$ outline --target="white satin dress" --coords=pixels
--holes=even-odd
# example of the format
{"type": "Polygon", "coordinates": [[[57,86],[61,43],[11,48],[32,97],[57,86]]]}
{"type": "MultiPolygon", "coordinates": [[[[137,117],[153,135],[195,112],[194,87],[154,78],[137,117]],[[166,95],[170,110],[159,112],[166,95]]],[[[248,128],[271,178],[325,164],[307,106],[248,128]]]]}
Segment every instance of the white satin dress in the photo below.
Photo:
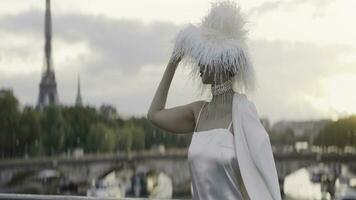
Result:
{"type": "MultiPolygon", "coordinates": [[[[188,162],[192,183],[191,187],[192,189],[192,200],[249,200],[247,192],[243,184],[234,147],[234,137],[230,130],[232,122],[231,122],[227,129],[219,128],[203,131],[196,132],[196,127],[195,127],[190,145],[188,149],[188,162]]],[[[200,117],[200,114],[204,106],[202,106],[197,119],[197,124],[200,117]]]]}

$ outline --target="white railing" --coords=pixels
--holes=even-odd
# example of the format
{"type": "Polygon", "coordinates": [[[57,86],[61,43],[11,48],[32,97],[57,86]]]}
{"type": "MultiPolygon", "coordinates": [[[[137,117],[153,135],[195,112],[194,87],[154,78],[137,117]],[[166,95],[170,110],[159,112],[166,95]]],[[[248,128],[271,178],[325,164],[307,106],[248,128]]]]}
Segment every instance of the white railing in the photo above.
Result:
{"type": "Polygon", "coordinates": [[[0,193],[0,200],[191,200],[189,199],[171,199],[159,198],[161,199],[156,198],[152,199],[146,198],[105,198],[93,197],[79,196],[59,195],[46,195],[26,194],[12,194],[0,193]]]}

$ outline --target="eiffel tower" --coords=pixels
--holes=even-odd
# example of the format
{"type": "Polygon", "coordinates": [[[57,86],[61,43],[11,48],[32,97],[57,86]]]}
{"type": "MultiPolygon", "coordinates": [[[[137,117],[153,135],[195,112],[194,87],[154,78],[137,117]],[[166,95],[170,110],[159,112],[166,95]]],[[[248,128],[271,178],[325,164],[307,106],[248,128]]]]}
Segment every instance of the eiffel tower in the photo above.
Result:
{"type": "Polygon", "coordinates": [[[53,68],[52,59],[52,46],[51,42],[52,38],[52,28],[50,4],[50,0],[46,0],[45,23],[45,42],[44,51],[45,49],[44,70],[39,87],[39,91],[38,100],[36,108],[40,110],[43,110],[43,108],[49,105],[59,105],[59,100],[57,90],[57,85],[55,77],[55,73],[53,68]]]}

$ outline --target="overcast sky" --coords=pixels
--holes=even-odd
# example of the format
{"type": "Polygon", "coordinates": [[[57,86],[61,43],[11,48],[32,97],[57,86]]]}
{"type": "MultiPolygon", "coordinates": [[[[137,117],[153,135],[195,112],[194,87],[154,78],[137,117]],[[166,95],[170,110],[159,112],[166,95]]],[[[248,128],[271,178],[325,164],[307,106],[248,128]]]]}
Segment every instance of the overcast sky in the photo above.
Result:
{"type": "MultiPolygon", "coordinates": [[[[174,36],[186,23],[198,23],[208,10],[211,1],[199,0],[62,0],[52,0],[53,38],[53,58],[60,101],[64,104],[73,104],[75,100],[78,73],[81,79],[83,103],[95,106],[106,103],[116,106],[119,113],[125,116],[136,116],[145,115],[164,71],[172,49],[174,36]]],[[[301,120],[310,120],[322,118],[335,118],[356,113],[356,27],[352,24],[356,19],[356,0],[239,0],[239,4],[243,13],[248,21],[250,54],[257,74],[258,91],[248,97],[255,102],[260,117],[268,117],[272,123],[282,119],[301,120]]],[[[12,88],[22,105],[37,103],[39,82],[43,68],[43,46],[44,0],[0,0],[0,88],[12,88]]],[[[186,78],[187,73],[179,67],[172,83],[167,102],[167,107],[177,106],[201,99],[191,87],[192,83],[186,78]]]]}

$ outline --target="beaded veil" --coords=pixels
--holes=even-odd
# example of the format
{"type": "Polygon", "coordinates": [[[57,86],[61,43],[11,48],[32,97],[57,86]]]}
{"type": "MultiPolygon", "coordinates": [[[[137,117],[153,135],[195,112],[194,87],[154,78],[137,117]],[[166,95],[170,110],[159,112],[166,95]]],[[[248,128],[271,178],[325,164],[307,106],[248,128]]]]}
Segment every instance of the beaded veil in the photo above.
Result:
{"type": "Polygon", "coordinates": [[[198,82],[198,88],[200,91],[200,95],[208,93],[215,95],[223,95],[223,97],[214,99],[220,99],[219,102],[210,101],[208,107],[208,114],[215,110],[217,104],[224,103],[227,98],[227,95],[231,95],[231,87],[235,92],[244,93],[255,90],[255,76],[253,67],[249,57],[247,46],[245,42],[247,32],[244,28],[245,22],[241,15],[240,10],[234,1],[222,1],[213,4],[208,14],[203,19],[201,23],[196,25],[190,24],[181,30],[175,37],[175,42],[172,54],[173,58],[182,58],[183,67],[188,67],[190,72],[189,77],[198,82]],[[204,66],[203,73],[213,73],[214,77],[213,85],[203,84],[199,75],[200,66],[204,66]],[[222,77],[232,73],[231,82],[226,83],[222,83],[222,77]],[[218,87],[224,87],[223,92],[214,93],[218,87]]]}

